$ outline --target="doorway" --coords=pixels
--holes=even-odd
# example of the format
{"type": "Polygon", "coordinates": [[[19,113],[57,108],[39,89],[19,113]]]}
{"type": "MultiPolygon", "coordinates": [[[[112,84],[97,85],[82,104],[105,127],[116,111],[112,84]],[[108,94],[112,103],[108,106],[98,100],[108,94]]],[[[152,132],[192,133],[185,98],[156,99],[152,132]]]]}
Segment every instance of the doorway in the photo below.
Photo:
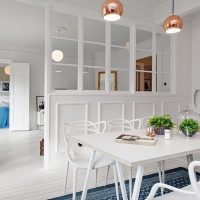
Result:
{"type": "Polygon", "coordinates": [[[29,118],[29,63],[16,63],[6,59],[0,59],[0,78],[2,77],[2,80],[0,79],[0,125],[1,123],[0,129],[9,129],[9,131],[26,131],[30,130],[29,123],[30,125],[29,118]]]}

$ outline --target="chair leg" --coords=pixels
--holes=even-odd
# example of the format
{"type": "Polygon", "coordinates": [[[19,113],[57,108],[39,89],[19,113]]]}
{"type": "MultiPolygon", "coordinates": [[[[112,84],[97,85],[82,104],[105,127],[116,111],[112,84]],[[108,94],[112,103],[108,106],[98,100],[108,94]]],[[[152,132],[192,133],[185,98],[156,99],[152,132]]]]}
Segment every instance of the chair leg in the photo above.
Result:
{"type": "Polygon", "coordinates": [[[110,164],[107,169],[106,174],[105,187],[108,183],[108,179],[110,168],[110,164]]]}
{"type": "Polygon", "coordinates": [[[78,172],[77,168],[74,168],[73,173],[73,196],[72,200],[76,200],[76,187],[77,183],[76,185],[77,179],[77,170],[78,172]]]}
{"type": "Polygon", "coordinates": [[[98,175],[98,169],[95,169],[95,189],[97,187],[97,183],[98,175]]]}
{"type": "MultiPolygon", "coordinates": [[[[116,192],[116,196],[117,200],[119,200],[119,192],[118,183],[117,172],[115,164],[113,164],[113,171],[115,184],[116,192]]],[[[109,167],[110,169],[110,166],[109,167]]]]}
{"type": "Polygon", "coordinates": [[[68,178],[69,166],[69,161],[67,161],[66,175],[64,187],[64,195],[66,192],[67,182],[68,178]]]}
{"type": "Polygon", "coordinates": [[[131,200],[132,196],[132,167],[130,167],[129,170],[129,192],[130,196],[129,199],[131,200]]]}

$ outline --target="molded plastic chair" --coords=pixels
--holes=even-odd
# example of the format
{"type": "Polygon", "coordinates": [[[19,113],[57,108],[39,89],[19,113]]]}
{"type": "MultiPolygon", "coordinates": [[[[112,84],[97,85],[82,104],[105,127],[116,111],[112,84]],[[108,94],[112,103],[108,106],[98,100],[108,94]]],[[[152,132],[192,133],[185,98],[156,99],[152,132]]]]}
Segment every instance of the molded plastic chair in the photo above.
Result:
{"type": "Polygon", "coordinates": [[[191,185],[180,189],[174,187],[166,184],[158,183],[153,186],[150,192],[150,193],[146,199],[146,200],[150,200],[154,199],[159,200],[178,200],[182,199],[189,200],[200,200],[200,186],[198,181],[197,183],[196,176],[195,167],[200,167],[200,161],[194,161],[190,163],[188,171],[189,171],[189,174],[191,185]],[[174,192],[167,194],[161,197],[154,198],[155,194],[156,196],[157,190],[160,188],[165,188],[174,191],[174,192]]]}
{"type": "MultiPolygon", "coordinates": [[[[66,192],[67,178],[68,180],[69,164],[74,167],[73,168],[73,200],[77,199],[76,198],[76,189],[77,175],[78,169],[85,169],[87,170],[91,153],[91,149],[81,144],[77,143],[77,141],[72,140],[71,135],[79,134],[91,134],[98,133],[98,134],[102,133],[98,130],[102,130],[102,132],[105,132],[106,126],[106,122],[102,121],[97,123],[95,123],[88,121],[76,121],[69,124],[68,123],[64,123],[63,128],[64,128],[65,138],[64,136],[65,142],[67,161],[67,169],[65,183],[64,192],[66,192]]],[[[102,154],[97,152],[95,158],[93,169],[96,170],[96,184],[97,182],[97,170],[104,167],[109,166],[113,166],[115,182],[117,200],[119,200],[118,186],[116,170],[116,167],[113,160],[106,156],[102,154]]]]}

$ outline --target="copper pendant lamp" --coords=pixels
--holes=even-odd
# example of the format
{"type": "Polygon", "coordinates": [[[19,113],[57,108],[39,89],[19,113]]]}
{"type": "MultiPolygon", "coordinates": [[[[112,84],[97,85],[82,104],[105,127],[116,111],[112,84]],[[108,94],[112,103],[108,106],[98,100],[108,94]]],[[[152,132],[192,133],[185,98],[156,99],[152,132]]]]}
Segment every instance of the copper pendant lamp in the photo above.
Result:
{"type": "Polygon", "coordinates": [[[123,14],[123,10],[124,11],[122,3],[118,0],[107,0],[103,3],[102,8],[102,16],[103,16],[105,20],[110,21],[116,21],[120,19],[123,14]]]}
{"type": "Polygon", "coordinates": [[[163,27],[166,33],[173,34],[173,33],[177,33],[181,31],[183,27],[183,20],[180,16],[174,15],[174,0],[172,0],[172,15],[166,18],[164,22],[163,27]]]}

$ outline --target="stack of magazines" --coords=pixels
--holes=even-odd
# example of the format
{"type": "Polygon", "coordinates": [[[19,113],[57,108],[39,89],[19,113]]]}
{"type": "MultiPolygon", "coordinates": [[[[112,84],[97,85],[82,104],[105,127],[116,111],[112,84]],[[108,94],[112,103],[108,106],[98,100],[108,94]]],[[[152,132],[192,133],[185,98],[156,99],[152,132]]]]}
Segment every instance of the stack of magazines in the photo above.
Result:
{"type": "Polygon", "coordinates": [[[151,146],[154,146],[156,142],[156,138],[146,137],[142,137],[134,135],[131,135],[123,134],[121,135],[114,140],[118,143],[136,144],[141,145],[151,146]]]}

